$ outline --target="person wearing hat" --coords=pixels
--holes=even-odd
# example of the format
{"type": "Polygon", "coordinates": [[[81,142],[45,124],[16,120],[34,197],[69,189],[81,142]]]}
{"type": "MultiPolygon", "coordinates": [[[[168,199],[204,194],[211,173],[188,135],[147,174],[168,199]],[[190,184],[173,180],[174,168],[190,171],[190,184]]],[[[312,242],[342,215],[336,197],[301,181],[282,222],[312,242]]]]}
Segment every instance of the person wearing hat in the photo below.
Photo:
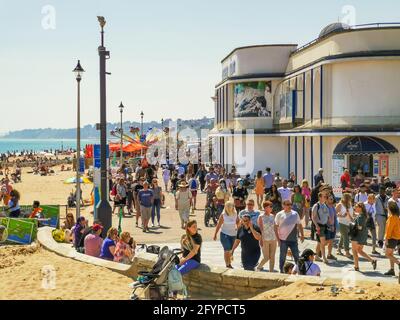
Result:
{"type": "Polygon", "coordinates": [[[321,272],[320,268],[316,263],[315,265],[314,260],[316,255],[313,251],[312,249],[305,249],[301,255],[299,261],[294,267],[292,271],[292,274],[297,274],[311,276],[320,276],[321,272]]]}
{"type": "Polygon", "coordinates": [[[314,185],[318,185],[319,181],[320,182],[324,183],[323,170],[323,168],[319,168],[318,172],[314,177],[314,185]]]}
{"type": "Polygon", "coordinates": [[[389,198],[386,194],[386,188],[382,185],[379,190],[379,194],[375,197],[376,220],[378,232],[377,231],[378,247],[383,248],[384,241],[384,237],[386,225],[388,210],[388,204],[389,198]]]}
{"type": "Polygon", "coordinates": [[[261,255],[261,252],[259,242],[261,239],[261,231],[257,225],[253,225],[250,214],[245,213],[241,218],[241,225],[238,229],[236,239],[233,245],[231,252],[231,256],[233,257],[234,252],[241,243],[241,260],[244,270],[254,271],[254,270],[257,265],[261,255]]]}
{"type": "Polygon", "coordinates": [[[143,226],[143,232],[147,232],[150,230],[149,229],[148,225],[151,217],[152,209],[154,201],[154,193],[153,191],[149,189],[149,185],[148,181],[144,181],[143,184],[143,189],[139,191],[138,195],[138,199],[139,203],[143,226]]]}
{"type": "Polygon", "coordinates": [[[103,228],[103,226],[99,224],[94,224],[92,227],[92,232],[87,235],[84,239],[84,242],[85,254],[91,256],[95,257],[99,257],[100,255],[103,240],[100,235],[101,235],[103,228]]]}
{"type": "Polygon", "coordinates": [[[186,225],[189,220],[190,210],[191,200],[192,196],[188,188],[189,186],[187,182],[185,181],[181,181],[178,185],[179,190],[176,192],[175,201],[175,209],[179,211],[179,214],[181,222],[181,228],[184,229],[186,228],[186,225]]]}

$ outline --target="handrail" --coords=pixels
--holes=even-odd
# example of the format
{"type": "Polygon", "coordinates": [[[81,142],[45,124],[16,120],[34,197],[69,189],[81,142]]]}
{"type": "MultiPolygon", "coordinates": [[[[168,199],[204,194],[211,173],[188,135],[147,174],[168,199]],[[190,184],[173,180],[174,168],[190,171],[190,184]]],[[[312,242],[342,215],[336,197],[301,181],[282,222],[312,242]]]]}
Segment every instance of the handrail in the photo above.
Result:
{"type": "MultiPolygon", "coordinates": [[[[350,30],[354,29],[355,30],[363,29],[376,28],[384,28],[394,26],[399,26],[400,28],[400,22],[385,22],[381,23],[372,23],[362,24],[350,26],[350,30]]],[[[315,39],[298,48],[294,51],[291,53],[294,54],[312,45],[324,37],[319,37],[315,39]]],[[[332,31],[333,34],[336,31],[332,31]]],[[[330,34],[329,32],[328,35],[330,34]]]]}

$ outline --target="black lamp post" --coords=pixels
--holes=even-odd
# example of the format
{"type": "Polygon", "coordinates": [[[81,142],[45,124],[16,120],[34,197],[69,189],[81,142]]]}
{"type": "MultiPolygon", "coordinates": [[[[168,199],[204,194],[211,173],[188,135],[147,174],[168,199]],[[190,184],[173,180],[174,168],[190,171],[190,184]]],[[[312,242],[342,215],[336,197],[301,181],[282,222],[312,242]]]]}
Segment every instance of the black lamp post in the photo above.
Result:
{"type": "Polygon", "coordinates": [[[82,68],[80,64],[80,60],[79,59],[77,65],[73,71],[74,72],[76,76],[77,86],[77,144],[76,173],[76,203],[77,201],[76,208],[77,208],[76,213],[77,220],[80,216],[81,189],[80,184],[80,149],[81,151],[80,143],[80,85],[82,78],[82,73],[86,71],[82,68]]]}
{"type": "Polygon", "coordinates": [[[178,136],[181,129],[182,124],[181,124],[178,119],[177,122],[178,120],[178,126],[176,136],[176,144],[177,142],[176,147],[177,147],[176,152],[176,162],[178,165],[179,159],[179,138],[178,136]]]}
{"type": "Polygon", "coordinates": [[[118,108],[120,109],[120,136],[121,134],[120,143],[120,163],[122,167],[123,161],[123,112],[124,106],[122,102],[121,102],[118,108]]]}
{"type": "Polygon", "coordinates": [[[111,207],[108,201],[107,182],[107,134],[106,105],[106,75],[111,73],[106,72],[106,60],[110,58],[110,52],[105,49],[104,42],[104,27],[106,23],[104,17],[99,16],[98,19],[101,29],[101,44],[98,48],[99,57],[100,89],[100,124],[98,127],[100,130],[101,158],[101,188],[100,192],[101,196],[97,208],[98,219],[100,220],[104,228],[105,232],[112,226],[112,220],[111,214],[112,212],[111,207]]]}

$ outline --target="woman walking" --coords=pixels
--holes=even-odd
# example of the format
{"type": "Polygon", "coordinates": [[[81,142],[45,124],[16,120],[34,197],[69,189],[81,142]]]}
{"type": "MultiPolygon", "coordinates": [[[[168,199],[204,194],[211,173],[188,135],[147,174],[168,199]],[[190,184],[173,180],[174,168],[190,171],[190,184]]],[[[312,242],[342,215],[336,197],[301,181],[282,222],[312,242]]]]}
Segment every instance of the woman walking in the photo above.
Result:
{"type": "Polygon", "coordinates": [[[301,189],[299,185],[295,185],[293,189],[293,193],[291,197],[292,205],[292,209],[298,212],[299,215],[301,220],[303,219],[303,213],[304,215],[303,209],[305,204],[305,200],[301,189]]]}
{"type": "MultiPolygon", "coordinates": [[[[388,202],[388,211],[389,215],[386,224],[385,238],[386,252],[386,256],[390,261],[390,270],[383,275],[390,276],[395,276],[394,265],[396,264],[400,267],[400,261],[394,257],[394,251],[396,247],[400,245],[400,215],[399,208],[395,202],[388,202]]],[[[399,272],[399,284],[400,282],[400,270],[399,272]]]]}
{"type": "Polygon", "coordinates": [[[277,243],[276,237],[274,229],[275,223],[275,217],[273,213],[272,203],[270,201],[266,201],[263,203],[264,213],[259,216],[258,221],[258,225],[261,231],[261,236],[260,245],[262,249],[263,257],[257,268],[258,272],[262,270],[264,265],[269,261],[269,271],[272,272],[274,271],[275,259],[275,255],[276,251],[277,243]]]}
{"type": "Polygon", "coordinates": [[[311,193],[311,189],[309,188],[309,184],[307,180],[304,179],[302,182],[301,192],[305,200],[303,210],[303,215],[305,218],[305,227],[309,227],[308,226],[310,219],[310,211],[311,193]]]}
{"type": "Polygon", "coordinates": [[[364,203],[360,202],[355,205],[355,212],[356,216],[355,220],[356,230],[356,234],[351,235],[352,247],[353,254],[354,258],[354,270],[359,272],[359,255],[367,259],[372,265],[375,271],[377,267],[377,260],[371,258],[368,254],[363,251],[363,247],[367,244],[368,233],[367,224],[367,219],[368,217],[364,203]]]}
{"type": "Polygon", "coordinates": [[[224,253],[224,257],[225,263],[227,268],[233,269],[231,262],[231,257],[230,253],[233,247],[236,238],[238,225],[239,225],[239,219],[233,203],[228,201],[225,205],[223,213],[220,215],[215,231],[214,238],[213,238],[216,242],[218,233],[221,229],[220,236],[220,240],[223,247],[224,253]]]}
{"type": "Polygon", "coordinates": [[[217,213],[219,217],[224,209],[225,205],[225,203],[230,200],[229,199],[231,195],[230,191],[227,189],[225,180],[221,179],[220,179],[218,188],[216,189],[215,194],[215,195],[217,199],[217,213]]]}
{"type": "Polygon", "coordinates": [[[351,195],[348,193],[344,193],[341,200],[336,207],[336,210],[338,218],[340,235],[340,240],[337,253],[339,255],[343,255],[342,250],[344,246],[346,258],[352,259],[353,258],[349,251],[350,251],[349,233],[350,229],[349,227],[351,222],[353,221],[354,213],[352,206],[351,200],[351,195]]]}
{"type": "Polygon", "coordinates": [[[258,171],[257,174],[257,176],[255,182],[255,193],[256,193],[258,209],[261,210],[263,201],[263,198],[265,187],[264,179],[262,175],[262,171],[258,171]]]}
{"type": "Polygon", "coordinates": [[[266,200],[272,202],[273,210],[273,211],[275,214],[281,211],[282,209],[282,199],[277,187],[274,183],[271,187],[270,191],[268,192],[266,196],[266,200]]]}
{"type": "Polygon", "coordinates": [[[155,218],[156,215],[157,217],[157,223],[159,228],[160,226],[160,213],[162,202],[163,194],[162,189],[158,184],[158,180],[154,178],[152,182],[152,186],[151,190],[153,191],[153,203],[151,216],[152,224],[153,229],[155,226],[154,222],[155,218]]]}
{"type": "Polygon", "coordinates": [[[335,198],[331,195],[328,196],[327,204],[329,212],[328,224],[326,236],[326,239],[328,247],[328,252],[327,259],[334,260],[336,261],[337,259],[332,253],[333,245],[333,241],[334,241],[336,237],[337,215],[335,205],[335,198]]]}
{"type": "Polygon", "coordinates": [[[196,176],[199,180],[200,184],[200,191],[203,192],[204,192],[205,187],[206,183],[206,179],[207,171],[204,164],[202,164],[200,168],[196,174],[196,176]]]}

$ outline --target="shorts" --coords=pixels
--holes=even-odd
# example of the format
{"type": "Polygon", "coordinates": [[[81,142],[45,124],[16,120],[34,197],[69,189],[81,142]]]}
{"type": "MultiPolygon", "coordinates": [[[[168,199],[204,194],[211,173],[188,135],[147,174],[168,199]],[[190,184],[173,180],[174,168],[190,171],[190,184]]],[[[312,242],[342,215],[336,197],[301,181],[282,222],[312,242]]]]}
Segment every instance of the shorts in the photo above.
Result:
{"type": "Polygon", "coordinates": [[[114,205],[116,206],[120,205],[124,205],[125,207],[126,203],[126,196],[125,198],[122,198],[118,201],[114,201],[114,205]]]}
{"type": "Polygon", "coordinates": [[[12,218],[17,218],[19,217],[21,212],[19,208],[18,210],[17,210],[10,212],[9,217],[12,218]]]}
{"type": "Polygon", "coordinates": [[[179,209],[178,212],[179,210],[179,214],[181,221],[181,222],[185,222],[185,223],[189,221],[190,208],[189,210],[189,208],[184,208],[186,209],[179,209]]]}
{"type": "Polygon", "coordinates": [[[193,190],[191,191],[192,197],[196,197],[197,195],[197,190],[193,190]]]}
{"type": "Polygon", "coordinates": [[[140,206],[140,209],[142,220],[150,220],[151,216],[152,207],[148,207],[140,206]]]}
{"type": "Polygon", "coordinates": [[[336,237],[336,231],[332,231],[328,230],[326,234],[326,240],[334,240],[336,237]]]}
{"type": "Polygon", "coordinates": [[[220,241],[223,247],[224,251],[231,251],[233,247],[233,245],[236,239],[236,236],[231,236],[224,234],[226,233],[221,232],[220,235],[220,241]]]}
{"type": "Polygon", "coordinates": [[[320,235],[319,236],[317,232],[316,231],[316,236],[317,242],[320,242],[320,236],[321,234],[321,236],[326,238],[327,236],[328,230],[327,225],[325,225],[319,224],[320,230],[320,235]]]}
{"type": "Polygon", "coordinates": [[[388,242],[387,248],[392,249],[396,249],[396,247],[400,245],[400,240],[394,239],[389,239],[387,240],[388,242]]]}

